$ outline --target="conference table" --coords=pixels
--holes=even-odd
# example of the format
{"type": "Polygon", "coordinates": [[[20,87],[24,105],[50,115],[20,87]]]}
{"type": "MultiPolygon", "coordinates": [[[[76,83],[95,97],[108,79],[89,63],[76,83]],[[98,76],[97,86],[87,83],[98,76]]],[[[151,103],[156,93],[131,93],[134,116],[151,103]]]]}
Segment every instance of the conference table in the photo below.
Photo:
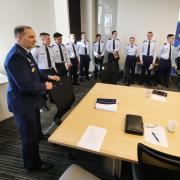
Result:
{"type": "Polygon", "coordinates": [[[168,143],[168,147],[159,146],[146,142],[144,136],[133,135],[125,133],[125,118],[126,114],[133,114],[143,116],[143,123],[154,123],[162,126],[166,128],[169,120],[176,120],[180,124],[180,93],[176,92],[167,91],[168,95],[166,101],[164,102],[154,100],[147,96],[147,89],[142,87],[136,87],[116,85],[105,84],[101,83],[96,83],[93,87],[87,94],[80,102],[64,120],[60,126],[55,130],[48,140],[49,142],[97,154],[101,155],[115,159],[122,160],[130,162],[137,163],[137,144],[142,143],[160,151],[176,156],[180,156],[180,147],[179,143],[180,137],[180,130],[179,125],[174,133],[169,133],[167,130],[166,132],[168,143]],[[107,129],[107,133],[106,134],[102,145],[99,151],[95,151],[85,148],[79,147],[78,143],[81,137],[84,133],[89,125],[91,125],[107,129]],[[119,102],[117,112],[112,112],[95,109],[96,98],[116,98],[119,102]]]}

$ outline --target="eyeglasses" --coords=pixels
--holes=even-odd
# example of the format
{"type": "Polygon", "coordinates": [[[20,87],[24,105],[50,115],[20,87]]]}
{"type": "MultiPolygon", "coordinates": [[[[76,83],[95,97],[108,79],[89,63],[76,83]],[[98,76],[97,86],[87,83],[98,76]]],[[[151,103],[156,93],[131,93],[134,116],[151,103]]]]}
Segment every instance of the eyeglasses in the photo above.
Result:
{"type": "Polygon", "coordinates": [[[157,124],[150,123],[146,123],[145,126],[147,128],[153,128],[157,127],[157,124]]]}

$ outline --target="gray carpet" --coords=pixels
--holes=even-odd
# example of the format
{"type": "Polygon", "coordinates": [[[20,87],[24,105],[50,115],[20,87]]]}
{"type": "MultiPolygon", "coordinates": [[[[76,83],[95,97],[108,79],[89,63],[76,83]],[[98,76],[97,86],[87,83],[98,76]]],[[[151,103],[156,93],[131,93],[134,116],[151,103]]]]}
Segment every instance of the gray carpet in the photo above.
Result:
{"type": "MultiPolygon", "coordinates": [[[[54,165],[52,169],[48,171],[44,172],[27,173],[23,166],[21,155],[21,142],[17,128],[14,119],[10,117],[10,119],[0,122],[0,179],[3,180],[57,180],[64,171],[73,163],[78,164],[99,177],[104,180],[113,180],[117,177],[112,177],[109,170],[112,164],[112,160],[104,157],[80,151],[76,151],[72,149],[61,146],[51,144],[47,142],[40,142],[40,154],[43,160],[51,163],[54,165]],[[68,156],[68,152],[73,152],[75,151],[76,155],[73,159],[68,156]]],[[[41,112],[41,121],[43,130],[45,133],[48,129],[49,132],[55,130],[56,125],[52,123],[52,116],[56,113],[56,108],[53,104],[49,104],[50,108],[50,112],[41,112]]],[[[76,96],[76,100],[73,106],[75,106],[90,89],[95,83],[93,80],[84,82],[81,86],[77,86],[74,88],[76,96]]],[[[122,169],[122,173],[121,180],[132,180],[131,166],[128,162],[123,162],[122,169]]],[[[173,90],[177,90],[174,86],[173,90]]]]}

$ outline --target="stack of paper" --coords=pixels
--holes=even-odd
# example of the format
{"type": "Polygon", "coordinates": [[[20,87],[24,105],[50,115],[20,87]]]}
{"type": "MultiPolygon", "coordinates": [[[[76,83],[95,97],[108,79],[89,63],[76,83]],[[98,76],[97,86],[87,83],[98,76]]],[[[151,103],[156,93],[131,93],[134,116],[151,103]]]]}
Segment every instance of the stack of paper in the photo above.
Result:
{"type": "Polygon", "coordinates": [[[165,128],[161,126],[157,126],[152,128],[146,127],[145,128],[145,134],[144,132],[145,137],[145,141],[149,143],[156,144],[154,145],[159,145],[164,147],[168,147],[168,143],[166,133],[165,128]]]}
{"type": "Polygon", "coordinates": [[[108,99],[98,98],[96,102],[96,106],[95,104],[96,109],[104,110],[109,111],[116,112],[117,110],[117,103],[116,99],[108,99]]]}
{"type": "Polygon", "coordinates": [[[107,129],[103,128],[101,128],[91,125],[90,124],[82,136],[79,142],[78,141],[78,146],[81,147],[91,150],[96,151],[98,151],[96,152],[100,151],[101,146],[104,140],[105,136],[107,132],[107,129]]]}
{"type": "Polygon", "coordinates": [[[152,94],[151,97],[153,100],[162,101],[160,102],[165,102],[167,98],[163,96],[155,95],[157,94],[152,94]]]}

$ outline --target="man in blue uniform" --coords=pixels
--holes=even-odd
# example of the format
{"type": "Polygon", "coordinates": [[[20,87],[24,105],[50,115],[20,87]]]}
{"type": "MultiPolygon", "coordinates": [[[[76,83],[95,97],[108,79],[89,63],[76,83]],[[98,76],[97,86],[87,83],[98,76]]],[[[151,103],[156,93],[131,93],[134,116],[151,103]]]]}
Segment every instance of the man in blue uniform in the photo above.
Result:
{"type": "Polygon", "coordinates": [[[39,142],[42,138],[41,126],[40,121],[40,113],[39,108],[43,106],[44,101],[43,99],[43,95],[47,90],[51,90],[53,87],[52,83],[47,80],[59,80],[59,76],[47,76],[40,74],[38,67],[33,57],[30,52],[30,49],[34,47],[36,41],[35,38],[35,34],[31,27],[27,26],[19,26],[14,29],[14,34],[16,39],[16,43],[11,49],[7,55],[5,62],[5,68],[8,78],[9,82],[8,93],[8,103],[9,111],[13,113],[18,127],[20,131],[20,134],[22,139],[24,167],[30,172],[38,170],[45,170],[51,167],[51,164],[41,161],[39,154],[39,142]]]}
{"type": "Polygon", "coordinates": [[[96,40],[93,44],[93,52],[95,59],[95,69],[94,74],[95,72],[94,76],[95,74],[95,80],[97,79],[98,75],[98,65],[100,68],[100,72],[102,69],[103,62],[105,50],[105,44],[102,40],[101,42],[101,34],[96,34],[96,40]]]}
{"type": "Polygon", "coordinates": [[[77,46],[78,52],[80,56],[80,81],[83,82],[84,80],[84,74],[85,76],[85,80],[86,78],[89,82],[89,65],[91,60],[90,57],[90,44],[88,40],[87,39],[87,34],[84,32],[82,32],[81,35],[81,41],[79,41],[77,42],[77,46]]]}
{"type": "Polygon", "coordinates": [[[173,34],[168,34],[167,37],[167,43],[163,43],[165,44],[161,47],[160,52],[160,61],[158,73],[159,77],[159,83],[160,85],[162,79],[163,82],[162,82],[164,86],[168,88],[170,83],[170,78],[171,70],[172,66],[175,67],[175,62],[174,62],[172,57],[173,51],[174,46],[173,45],[175,37],[173,34]]]}
{"type": "Polygon", "coordinates": [[[153,34],[150,30],[147,34],[147,40],[143,41],[143,42],[140,53],[140,63],[142,64],[141,75],[140,84],[144,84],[145,80],[145,78],[147,83],[150,87],[152,84],[151,68],[150,67],[155,63],[156,57],[156,41],[153,40],[153,34]],[[146,75],[146,70],[147,72],[147,78],[146,75]]]}
{"type": "Polygon", "coordinates": [[[125,66],[124,65],[125,71],[124,81],[126,84],[126,86],[130,86],[131,83],[134,84],[134,79],[135,69],[136,63],[136,59],[138,55],[138,47],[135,43],[135,37],[130,37],[130,44],[126,47],[125,54],[126,55],[125,66]]]}

